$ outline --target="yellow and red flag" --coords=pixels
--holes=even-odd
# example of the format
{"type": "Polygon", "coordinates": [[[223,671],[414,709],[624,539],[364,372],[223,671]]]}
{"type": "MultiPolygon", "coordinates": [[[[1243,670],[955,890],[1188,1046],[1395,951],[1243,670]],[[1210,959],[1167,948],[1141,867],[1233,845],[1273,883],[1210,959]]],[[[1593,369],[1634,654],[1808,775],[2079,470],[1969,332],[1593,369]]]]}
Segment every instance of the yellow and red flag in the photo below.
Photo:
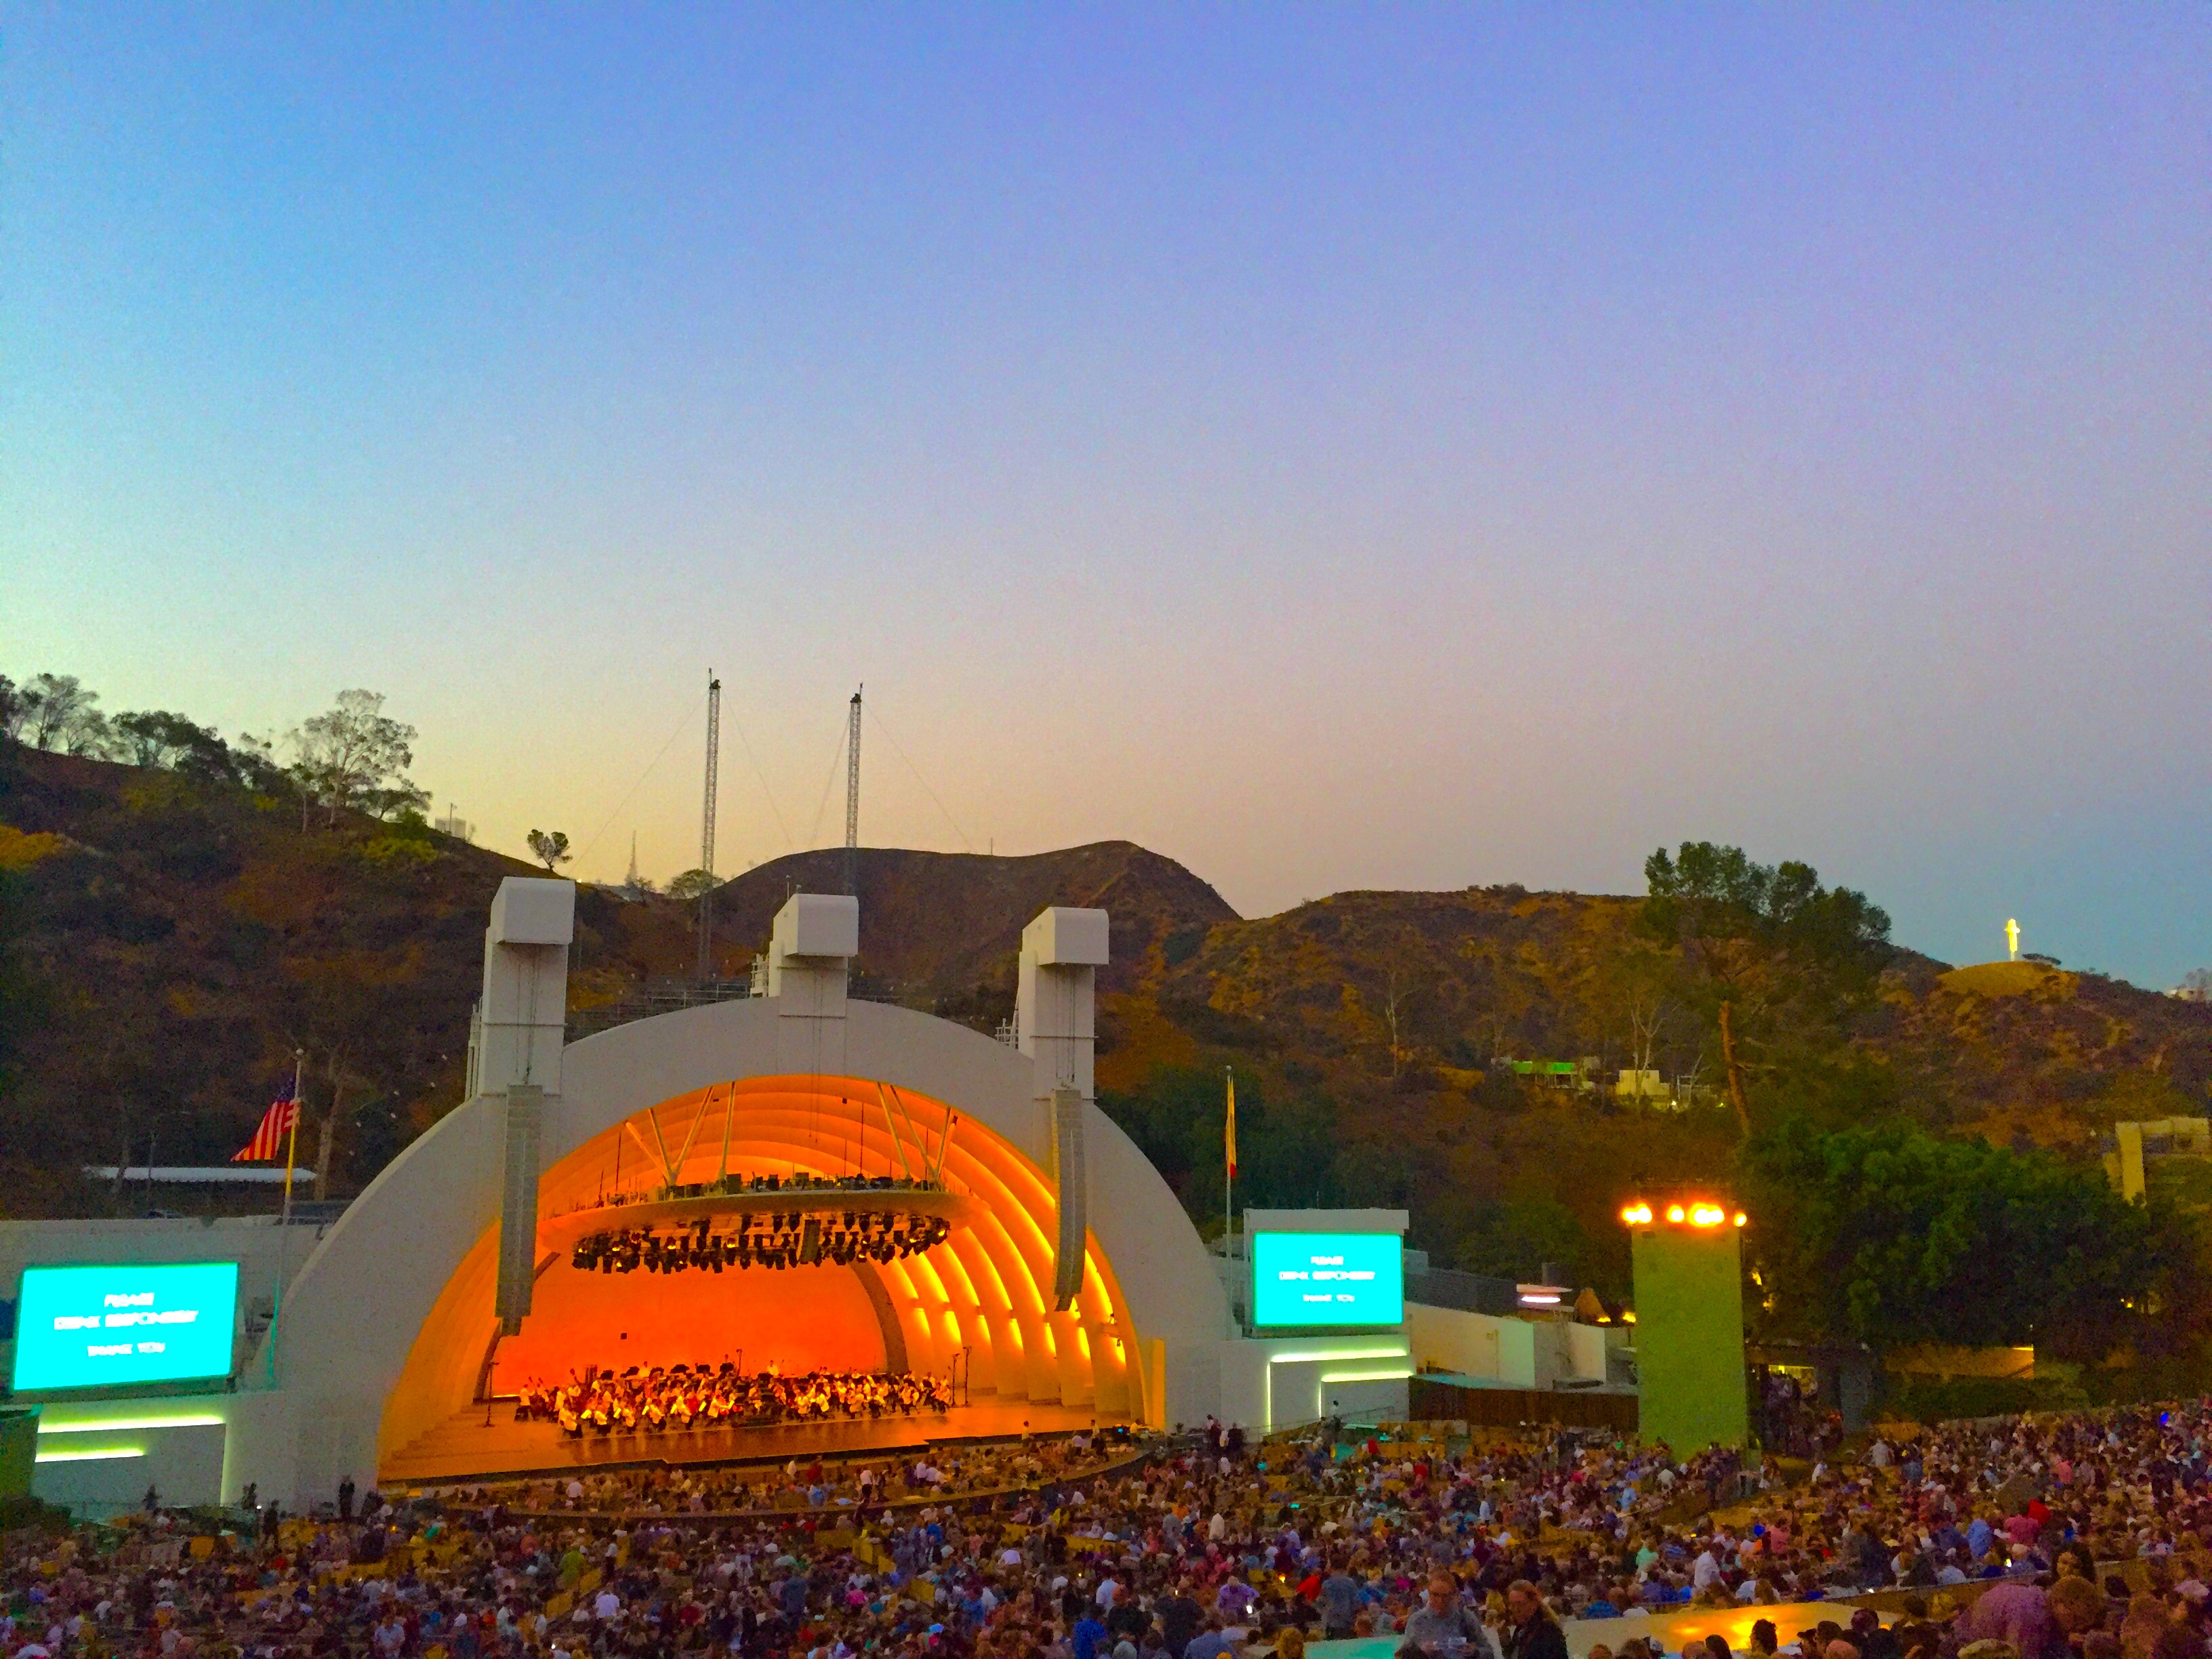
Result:
{"type": "Polygon", "coordinates": [[[1233,1073],[1225,1069],[1226,1090],[1226,1104],[1224,1130],[1224,1151],[1227,1175],[1231,1180],[1235,1179],[1237,1170],[1236,1113],[1233,1073]]]}

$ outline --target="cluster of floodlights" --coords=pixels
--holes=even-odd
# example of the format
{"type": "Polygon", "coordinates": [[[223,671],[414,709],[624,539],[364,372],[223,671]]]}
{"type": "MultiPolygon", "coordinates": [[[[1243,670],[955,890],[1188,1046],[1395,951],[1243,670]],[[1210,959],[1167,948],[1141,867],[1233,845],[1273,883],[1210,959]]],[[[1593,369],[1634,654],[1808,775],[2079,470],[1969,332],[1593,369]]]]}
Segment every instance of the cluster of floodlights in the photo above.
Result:
{"type": "Polygon", "coordinates": [[[1727,1224],[1740,1228],[1747,1224],[1747,1216],[1741,1211],[1732,1213],[1720,1206],[1708,1203],[1671,1204],[1658,1211],[1649,1202],[1637,1202],[1622,1208],[1621,1219],[1629,1225],[1650,1225],[1663,1218],[1667,1224],[1710,1229],[1727,1224]]]}
{"type": "Polygon", "coordinates": [[[823,1262],[848,1267],[862,1260],[884,1264],[933,1249],[950,1237],[951,1223],[944,1218],[893,1212],[846,1212],[839,1218],[798,1212],[737,1216],[735,1231],[714,1233],[706,1218],[685,1228],[667,1231],[638,1228],[601,1232],[579,1240],[572,1250],[571,1266],[580,1271],[673,1273],[696,1269],[714,1272],[756,1267],[779,1269],[823,1262]]]}

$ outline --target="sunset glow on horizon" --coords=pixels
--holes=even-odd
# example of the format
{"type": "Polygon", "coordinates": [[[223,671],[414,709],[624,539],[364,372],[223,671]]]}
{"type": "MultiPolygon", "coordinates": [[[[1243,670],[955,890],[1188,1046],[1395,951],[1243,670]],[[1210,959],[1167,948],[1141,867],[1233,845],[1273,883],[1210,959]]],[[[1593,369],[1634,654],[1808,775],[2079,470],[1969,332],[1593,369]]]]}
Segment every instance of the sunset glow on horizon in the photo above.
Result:
{"type": "Polygon", "coordinates": [[[76,673],[112,709],[172,708],[231,732],[280,731],[360,685],[420,729],[415,779],[517,858],[529,828],[565,830],[586,878],[672,875],[697,861],[702,705],[709,669],[723,680],[720,871],[842,839],[845,701],[865,681],[863,843],[1012,854],[1124,837],[1182,861],[1249,915],[1346,889],[1490,884],[1638,892],[1653,847],[1705,838],[1811,863],[1889,909],[1898,942],[1955,963],[2002,959],[2013,916],[2025,948],[2162,988],[2212,959],[2211,751],[2212,348],[2203,300],[2212,237],[2212,21],[2202,9],[1564,12],[1492,10],[161,10],[17,8],[0,65],[0,317],[9,367],[0,410],[0,674],[76,673]]]}

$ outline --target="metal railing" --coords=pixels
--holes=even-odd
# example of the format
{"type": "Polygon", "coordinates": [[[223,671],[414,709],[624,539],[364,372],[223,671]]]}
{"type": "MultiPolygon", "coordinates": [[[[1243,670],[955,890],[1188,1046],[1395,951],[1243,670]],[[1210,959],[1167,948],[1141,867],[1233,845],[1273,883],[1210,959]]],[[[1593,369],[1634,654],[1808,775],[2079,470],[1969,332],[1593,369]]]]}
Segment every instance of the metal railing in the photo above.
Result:
{"type": "Polygon", "coordinates": [[[566,1025],[566,1041],[572,1042],[624,1024],[688,1008],[749,998],[756,994],[751,974],[738,977],[653,981],[609,1003],[569,1012],[566,1025]]]}
{"type": "MultiPolygon", "coordinates": [[[[611,1002],[568,1012],[564,1040],[572,1042],[623,1024],[693,1007],[766,996],[767,980],[764,964],[738,977],[651,981],[611,1002]]],[[[893,1003],[900,1001],[897,986],[848,987],[847,1000],[893,1003]]]]}

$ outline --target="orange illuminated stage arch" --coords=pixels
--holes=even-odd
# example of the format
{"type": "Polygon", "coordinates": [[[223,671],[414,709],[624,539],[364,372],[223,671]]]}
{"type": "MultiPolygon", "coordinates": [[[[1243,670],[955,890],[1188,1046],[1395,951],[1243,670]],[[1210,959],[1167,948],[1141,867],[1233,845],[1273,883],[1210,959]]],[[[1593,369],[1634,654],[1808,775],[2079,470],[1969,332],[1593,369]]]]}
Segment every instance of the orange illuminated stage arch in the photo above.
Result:
{"type": "MultiPolygon", "coordinates": [[[[296,1274],[228,1407],[223,1491],[254,1485],[298,1505],[322,1501],[341,1480],[428,1479],[636,1458],[710,1461],[755,1452],[702,1449],[706,1435],[783,1436],[791,1425],[698,1428],[625,1446],[562,1442],[548,1424],[515,1422],[489,1400],[532,1370],[556,1382],[562,1365],[734,1359],[945,1375],[957,1355],[972,1406],[885,1426],[884,1439],[1081,1426],[1096,1416],[1165,1427],[1218,1409],[1234,1327],[1218,1267],[1162,1175],[1094,1100],[1091,1066],[1093,973],[1107,955],[1103,911],[1048,907],[1023,930],[1012,1042],[906,1007],[846,994],[858,923],[850,897],[793,894],[773,925],[763,994],[659,1012],[567,1041],[567,957],[574,890],[564,882],[509,877],[493,900],[466,1097],[391,1162],[324,1234],[296,1274]],[[665,1273],[607,1274],[586,1288],[572,1264],[577,1211],[613,1188],[637,1199],[668,1185],[710,1182],[720,1169],[726,1103],[732,1174],[893,1175],[909,1208],[959,1222],[941,1244],[864,1273],[817,1266],[665,1273]],[[515,1325],[498,1337],[499,1239],[507,1204],[537,1249],[511,1253],[506,1290],[515,1325]],[[1058,1158],[1080,1175],[1067,1229],[1085,1251],[1080,1271],[1060,1276],[1058,1158]],[[905,1178],[942,1152],[942,1189],[905,1178]],[[1073,1304],[1054,1311],[1054,1289],[1066,1284],[1073,1304]]],[[[718,1188],[629,1212],[657,1226],[685,1210],[759,1207],[756,1194],[718,1188]]]]}
{"type": "Polygon", "coordinates": [[[422,1432],[531,1376],[558,1379],[571,1366],[718,1361],[742,1350],[745,1369],[890,1369],[946,1376],[960,1355],[972,1395],[1087,1408],[1103,1419],[1152,1419],[1131,1309],[1095,1231],[1088,1233],[1081,1291],[1065,1313],[1051,1308],[1057,1212],[1052,1181],[1024,1152],[957,1105],[900,1087],[904,1119],[894,1132],[876,1080],[802,1074],[742,1078],[678,1093],[595,1133],[546,1169],[539,1184],[539,1272],[532,1310],[517,1334],[502,1338],[493,1310],[498,1227],[483,1230],[423,1321],[386,1407],[381,1442],[386,1459],[422,1432]],[[946,1243],[887,1264],[617,1275],[608,1284],[569,1267],[557,1219],[617,1191],[636,1193],[665,1180],[671,1158],[676,1184],[711,1182],[719,1175],[894,1176],[936,1161],[960,1217],[946,1243]]]}

